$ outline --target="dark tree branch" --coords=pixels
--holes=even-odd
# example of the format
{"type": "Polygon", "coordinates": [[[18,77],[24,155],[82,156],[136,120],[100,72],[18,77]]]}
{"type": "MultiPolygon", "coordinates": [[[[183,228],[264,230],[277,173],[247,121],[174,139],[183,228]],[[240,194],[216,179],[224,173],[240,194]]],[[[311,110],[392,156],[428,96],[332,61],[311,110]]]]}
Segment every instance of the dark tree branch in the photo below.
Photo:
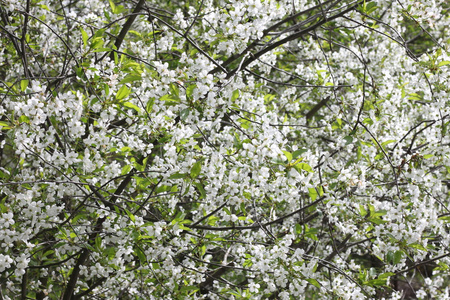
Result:
{"type": "Polygon", "coordinates": [[[28,14],[30,10],[30,4],[31,0],[27,0],[26,6],[26,10],[27,14],[25,14],[21,40],[22,58],[25,77],[29,79],[30,77],[30,73],[28,67],[28,63],[26,51],[26,39],[28,23],[29,19],[28,14]]]}
{"type": "MultiPolygon", "coordinates": [[[[70,300],[72,299],[74,290],[79,276],[80,268],[86,261],[89,256],[90,252],[88,249],[83,249],[83,250],[76,263],[76,264],[72,270],[69,281],[66,287],[65,291],[63,295],[62,300],[70,300]]],[[[96,224],[99,225],[104,222],[96,224]]]]}
{"type": "MultiPolygon", "coordinates": [[[[132,14],[127,20],[123,26],[114,44],[117,50],[119,49],[126,35],[136,18],[139,12],[142,8],[145,2],[145,0],[139,0],[138,4],[137,4],[132,13],[132,14]]],[[[110,55],[111,60],[114,60],[114,52],[112,51],[110,55]]]]}
{"type": "MultiPolygon", "coordinates": [[[[358,1],[357,3],[349,7],[341,12],[330,17],[326,19],[322,19],[315,24],[305,29],[295,33],[268,46],[257,52],[251,55],[251,57],[245,60],[242,64],[242,69],[244,69],[250,64],[259,58],[266,53],[278,47],[291,41],[299,38],[318,28],[328,22],[343,16],[347,13],[353,10],[365,1],[358,1]]],[[[238,67],[228,73],[226,78],[228,79],[234,75],[238,71],[238,67]]]]}
{"type": "Polygon", "coordinates": [[[25,272],[22,277],[21,288],[21,300],[23,300],[27,299],[27,293],[28,275],[28,269],[25,269],[25,272]]]}
{"type": "Polygon", "coordinates": [[[321,108],[327,104],[330,99],[330,96],[329,96],[322,100],[313,107],[306,115],[307,124],[309,123],[314,116],[321,108]]]}
{"type": "Polygon", "coordinates": [[[323,200],[325,199],[325,197],[321,197],[315,201],[295,211],[277,219],[263,224],[256,224],[249,226],[237,226],[219,227],[199,225],[189,224],[185,224],[186,227],[191,228],[216,231],[241,230],[245,230],[250,229],[254,230],[259,229],[262,227],[260,226],[266,227],[275,224],[280,223],[284,220],[297,214],[319,203],[323,200]]]}

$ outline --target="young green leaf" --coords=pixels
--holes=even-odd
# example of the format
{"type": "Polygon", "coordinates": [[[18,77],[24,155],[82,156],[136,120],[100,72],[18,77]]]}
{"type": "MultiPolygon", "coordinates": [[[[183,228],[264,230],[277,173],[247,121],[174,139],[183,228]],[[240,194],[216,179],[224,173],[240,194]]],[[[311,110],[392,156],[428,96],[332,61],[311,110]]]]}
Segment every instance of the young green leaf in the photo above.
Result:
{"type": "Polygon", "coordinates": [[[308,188],[309,194],[310,197],[312,201],[315,201],[316,200],[318,196],[318,192],[317,192],[316,188],[308,188]]]}
{"type": "Polygon", "coordinates": [[[80,28],[80,29],[82,36],[83,43],[85,47],[87,47],[88,35],[84,29],[82,28],[80,28]]]}
{"type": "Polygon", "coordinates": [[[288,161],[288,164],[293,158],[293,157],[291,153],[287,151],[282,150],[282,151],[285,155],[288,161]]]}
{"type": "Polygon", "coordinates": [[[21,80],[20,87],[21,85],[21,91],[24,92],[28,86],[29,82],[29,80],[21,80]]]}
{"type": "Polygon", "coordinates": [[[314,286],[318,288],[322,287],[321,286],[317,280],[312,278],[307,279],[305,280],[314,286]]]}
{"type": "Polygon", "coordinates": [[[137,74],[130,74],[128,75],[118,83],[120,84],[124,84],[132,82],[139,81],[142,79],[141,75],[137,74]]]}
{"type": "Polygon", "coordinates": [[[147,259],[145,253],[139,248],[141,247],[135,247],[134,250],[135,255],[138,257],[141,263],[146,263],[147,261],[147,259]]]}
{"type": "Polygon", "coordinates": [[[137,106],[133,104],[130,102],[124,102],[122,105],[125,107],[136,110],[139,114],[141,110],[138,106],[137,106]]]}
{"type": "Polygon", "coordinates": [[[295,151],[292,154],[292,158],[295,159],[304,153],[308,151],[307,149],[299,149],[295,151]]]}
{"type": "Polygon", "coordinates": [[[239,90],[234,90],[233,93],[232,91],[231,102],[235,101],[239,96],[239,90]]]}
{"type": "Polygon", "coordinates": [[[200,174],[202,166],[202,161],[200,160],[195,163],[194,164],[191,169],[190,174],[191,178],[194,179],[200,174]]]}
{"type": "Polygon", "coordinates": [[[119,100],[121,100],[127,97],[131,92],[131,90],[125,85],[123,85],[119,90],[116,95],[116,99],[119,100]]]}
{"type": "Polygon", "coordinates": [[[295,164],[294,167],[299,173],[301,173],[301,169],[302,170],[312,173],[314,172],[312,168],[308,164],[304,163],[297,163],[299,164],[295,164]]]}

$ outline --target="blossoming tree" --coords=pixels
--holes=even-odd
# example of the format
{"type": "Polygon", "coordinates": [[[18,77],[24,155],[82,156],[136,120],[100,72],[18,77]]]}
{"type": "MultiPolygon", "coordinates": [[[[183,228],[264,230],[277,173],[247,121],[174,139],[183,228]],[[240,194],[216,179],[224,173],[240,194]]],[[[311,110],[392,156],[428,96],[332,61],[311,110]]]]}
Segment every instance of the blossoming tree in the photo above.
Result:
{"type": "Polygon", "coordinates": [[[450,229],[449,64],[450,8],[447,0],[355,0],[204,0],[200,1],[98,0],[0,0],[0,299],[416,299],[449,299],[450,229]]]}

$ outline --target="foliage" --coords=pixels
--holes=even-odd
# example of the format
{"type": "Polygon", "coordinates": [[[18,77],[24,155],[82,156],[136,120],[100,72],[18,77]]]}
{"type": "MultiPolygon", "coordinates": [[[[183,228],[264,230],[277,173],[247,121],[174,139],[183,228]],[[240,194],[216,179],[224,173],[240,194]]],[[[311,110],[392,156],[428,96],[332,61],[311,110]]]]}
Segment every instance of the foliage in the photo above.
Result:
{"type": "Polygon", "coordinates": [[[64,0],[0,0],[0,299],[403,299],[449,299],[450,139],[448,131],[450,111],[449,3],[445,0],[401,1],[222,0],[180,1],[64,0]]]}

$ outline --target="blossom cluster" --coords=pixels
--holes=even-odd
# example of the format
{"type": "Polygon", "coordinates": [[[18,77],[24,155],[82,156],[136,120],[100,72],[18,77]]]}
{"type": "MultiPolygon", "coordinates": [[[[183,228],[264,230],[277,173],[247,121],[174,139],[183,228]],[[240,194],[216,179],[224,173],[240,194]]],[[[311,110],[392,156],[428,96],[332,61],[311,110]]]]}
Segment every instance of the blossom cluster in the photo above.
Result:
{"type": "Polygon", "coordinates": [[[0,298],[67,299],[411,299],[450,299],[450,230],[450,124],[450,18],[447,0],[408,1],[215,0],[193,1],[51,0],[19,1],[0,0],[0,298]]]}

